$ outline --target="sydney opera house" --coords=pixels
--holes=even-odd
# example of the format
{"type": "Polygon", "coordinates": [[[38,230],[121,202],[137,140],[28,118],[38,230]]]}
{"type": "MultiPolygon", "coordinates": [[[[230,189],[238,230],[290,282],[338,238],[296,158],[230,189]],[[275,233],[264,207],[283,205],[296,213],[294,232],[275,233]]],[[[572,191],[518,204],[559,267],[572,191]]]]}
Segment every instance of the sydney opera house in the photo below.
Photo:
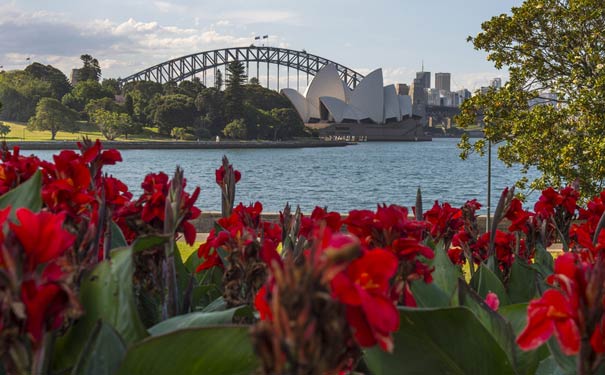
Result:
{"type": "Polygon", "coordinates": [[[352,90],[340,78],[336,67],[332,65],[327,65],[317,73],[307,89],[304,95],[293,89],[283,89],[282,93],[290,100],[300,116],[307,125],[319,129],[321,138],[344,140],[392,141],[397,140],[403,141],[430,140],[430,136],[425,138],[418,117],[412,113],[412,101],[409,95],[398,95],[394,85],[384,86],[383,80],[382,69],[377,69],[369,74],[352,90]]]}

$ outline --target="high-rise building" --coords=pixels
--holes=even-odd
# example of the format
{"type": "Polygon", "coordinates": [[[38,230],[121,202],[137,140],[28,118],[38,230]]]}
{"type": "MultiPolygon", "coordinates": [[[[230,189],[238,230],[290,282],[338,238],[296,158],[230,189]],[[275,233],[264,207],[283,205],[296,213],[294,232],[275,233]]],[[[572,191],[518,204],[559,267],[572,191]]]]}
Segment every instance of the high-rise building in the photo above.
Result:
{"type": "Polygon", "coordinates": [[[410,86],[406,84],[396,84],[395,86],[397,94],[400,95],[409,95],[410,90],[410,86]]]}
{"type": "Polygon", "coordinates": [[[450,91],[450,87],[451,75],[450,73],[435,73],[435,89],[440,90],[444,90],[448,92],[450,91]]]}
{"type": "Polygon", "coordinates": [[[501,78],[498,77],[493,79],[490,82],[490,86],[495,88],[496,89],[500,89],[502,85],[502,83],[501,78]]]}
{"type": "Polygon", "coordinates": [[[416,73],[416,79],[419,80],[419,84],[425,89],[427,89],[431,88],[431,73],[429,72],[422,71],[416,73]]]}
{"type": "Polygon", "coordinates": [[[412,112],[413,114],[421,117],[425,117],[426,115],[427,95],[425,90],[423,80],[416,78],[418,79],[414,79],[409,91],[412,101],[412,112]]]}
{"type": "Polygon", "coordinates": [[[463,90],[459,90],[456,92],[459,96],[459,105],[460,105],[466,100],[471,98],[472,94],[469,90],[465,89],[461,89],[463,90]]]}

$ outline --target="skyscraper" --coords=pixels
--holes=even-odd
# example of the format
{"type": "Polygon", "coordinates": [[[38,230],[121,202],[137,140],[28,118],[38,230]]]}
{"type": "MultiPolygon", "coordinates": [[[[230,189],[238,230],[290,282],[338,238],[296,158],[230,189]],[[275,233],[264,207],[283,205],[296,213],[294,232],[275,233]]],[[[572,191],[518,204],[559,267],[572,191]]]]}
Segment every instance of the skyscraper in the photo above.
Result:
{"type": "Polygon", "coordinates": [[[451,74],[449,73],[436,73],[435,76],[435,88],[438,90],[445,90],[446,92],[450,92],[450,87],[451,74]]]}
{"type": "Polygon", "coordinates": [[[490,81],[490,86],[495,88],[496,89],[500,89],[502,85],[502,83],[501,78],[497,77],[499,78],[495,78],[490,81]]]}
{"type": "Polygon", "coordinates": [[[422,71],[416,73],[416,79],[419,80],[419,84],[422,88],[427,89],[431,88],[431,73],[429,72],[422,71]]]}

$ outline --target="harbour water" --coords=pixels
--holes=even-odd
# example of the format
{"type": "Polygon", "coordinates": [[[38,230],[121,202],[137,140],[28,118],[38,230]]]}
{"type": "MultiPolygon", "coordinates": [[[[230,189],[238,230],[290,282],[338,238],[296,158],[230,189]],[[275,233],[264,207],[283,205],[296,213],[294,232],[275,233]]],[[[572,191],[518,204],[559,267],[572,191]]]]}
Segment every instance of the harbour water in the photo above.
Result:
{"type": "MultiPolygon", "coordinates": [[[[140,184],[147,173],[163,171],[171,175],[178,164],[184,169],[189,191],[195,186],[201,186],[201,194],[197,204],[203,211],[220,210],[220,191],[215,183],[214,171],[220,165],[222,156],[227,155],[234,167],[242,172],[242,179],[237,186],[236,201],[247,203],[261,201],[266,212],[276,212],[281,210],[288,201],[292,206],[300,205],[304,212],[309,212],[317,205],[341,212],[346,212],[352,209],[375,209],[377,203],[394,203],[407,206],[414,205],[417,187],[422,188],[424,208],[428,208],[435,200],[446,201],[456,206],[462,205],[466,200],[476,199],[485,206],[487,191],[487,158],[474,155],[468,160],[459,160],[458,140],[445,138],[426,142],[367,142],[352,146],[332,148],[282,149],[180,150],[121,150],[124,161],[115,166],[108,167],[106,171],[124,181],[136,197],[141,193],[140,184]]],[[[501,190],[507,186],[512,186],[521,175],[518,168],[507,168],[494,156],[492,164],[492,205],[495,206],[501,190]]],[[[42,158],[49,159],[58,151],[33,151],[42,158]]],[[[535,193],[528,201],[533,202],[538,197],[535,193]]],[[[530,177],[538,176],[536,171],[530,177]]]]}

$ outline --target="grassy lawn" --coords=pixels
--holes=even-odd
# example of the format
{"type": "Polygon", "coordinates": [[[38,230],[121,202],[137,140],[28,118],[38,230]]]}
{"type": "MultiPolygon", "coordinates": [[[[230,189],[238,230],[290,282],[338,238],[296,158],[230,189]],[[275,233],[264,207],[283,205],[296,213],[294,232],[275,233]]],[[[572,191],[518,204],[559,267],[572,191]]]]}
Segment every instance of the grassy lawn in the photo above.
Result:
{"type": "MultiPolygon", "coordinates": [[[[7,125],[11,127],[11,132],[5,137],[6,141],[18,141],[22,140],[29,141],[51,141],[51,131],[32,131],[28,130],[25,123],[2,121],[7,125]]],[[[56,134],[55,140],[64,141],[69,141],[80,140],[85,137],[104,140],[105,138],[95,126],[82,121],[80,131],[75,133],[60,131],[56,134]]],[[[129,135],[128,140],[122,137],[116,139],[122,141],[140,141],[168,140],[172,139],[158,135],[157,129],[151,128],[145,128],[143,134],[129,135]]]]}

